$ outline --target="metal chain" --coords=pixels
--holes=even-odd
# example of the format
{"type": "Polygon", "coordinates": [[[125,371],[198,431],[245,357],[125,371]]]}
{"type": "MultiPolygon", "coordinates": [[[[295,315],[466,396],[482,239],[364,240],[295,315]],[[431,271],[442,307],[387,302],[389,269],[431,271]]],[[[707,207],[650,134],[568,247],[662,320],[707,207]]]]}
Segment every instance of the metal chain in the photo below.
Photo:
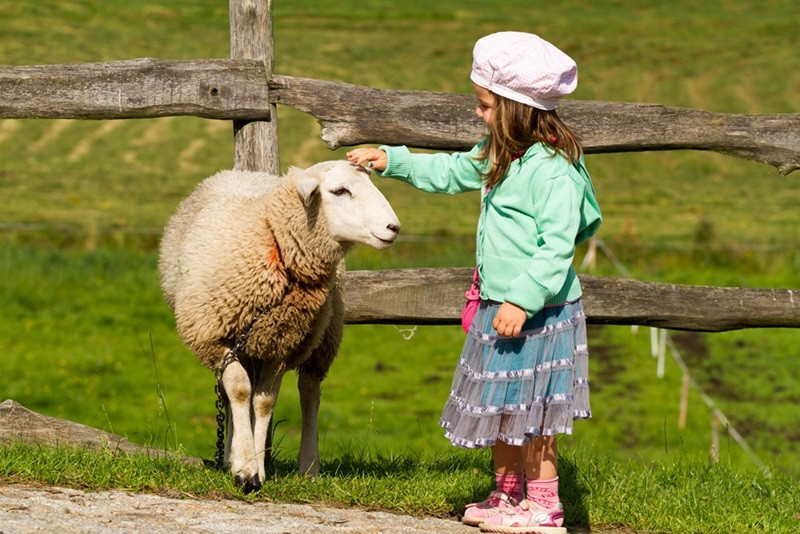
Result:
{"type": "MultiPolygon", "coordinates": [[[[230,363],[237,359],[242,348],[246,343],[257,321],[266,311],[262,311],[252,322],[246,332],[237,337],[234,347],[228,351],[219,367],[215,371],[216,382],[214,387],[216,399],[215,401],[217,429],[216,434],[217,438],[214,464],[216,468],[222,470],[224,467],[224,459],[226,420],[225,408],[228,404],[228,399],[224,389],[224,385],[222,381],[222,376],[225,370],[230,363]]],[[[284,291],[284,296],[290,292],[294,284],[294,280],[289,277],[287,286],[284,291]]],[[[254,376],[250,380],[256,380],[254,376]]]]}
{"type": "Polygon", "coordinates": [[[236,351],[241,345],[238,341],[233,349],[228,351],[220,366],[215,372],[216,381],[214,386],[217,429],[216,430],[216,444],[214,466],[221,471],[224,467],[224,458],[226,422],[226,417],[225,408],[228,401],[222,381],[222,375],[229,364],[237,358],[236,351]]]}
{"type": "Polygon", "coordinates": [[[225,357],[220,365],[215,372],[216,381],[214,388],[216,400],[215,401],[217,429],[216,432],[216,445],[214,465],[218,469],[222,470],[224,467],[224,458],[226,422],[225,408],[228,402],[222,381],[222,376],[225,370],[230,363],[238,359],[238,354],[247,341],[255,323],[255,319],[246,332],[239,336],[236,341],[233,348],[229,349],[225,357]]]}
{"type": "Polygon", "coordinates": [[[223,400],[224,390],[221,384],[221,380],[217,380],[215,384],[215,392],[216,396],[215,407],[217,411],[216,417],[217,427],[216,433],[217,437],[214,466],[219,470],[223,470],[224,466],[225,431],[225,401],[223,400]]]}

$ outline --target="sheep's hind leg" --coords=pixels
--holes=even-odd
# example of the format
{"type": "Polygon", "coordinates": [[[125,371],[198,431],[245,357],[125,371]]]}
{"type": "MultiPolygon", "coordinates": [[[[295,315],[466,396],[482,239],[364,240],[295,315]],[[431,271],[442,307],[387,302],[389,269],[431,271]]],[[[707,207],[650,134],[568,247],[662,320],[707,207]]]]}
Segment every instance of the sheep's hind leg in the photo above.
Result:
{"type": "Polygon", "coordinates": [[[283,367],[264,361],[253,398],[253,412],[255,416],[253,439],[258,467],[258,475],[261,482],[265,481],[265,448],[274,407],[277,399],[284,371],[283,367]]]}
{"type": "Polygon", "coordinates": [[[302,415],[302,430],[298,464],[300,474],[314,477],[319,474],[320,466],[320,459],[318,441],[318,413],[320,402],[321,381],[317,378],[301,372],[298,378],[298,386],[302,415]]]}
{"type": "Polygon", "coordinates": [[[238,360],[234,360],[224,370],[222,376],[222,382],[229,400],[230,412],[230,419],[233,430],[229,435],[229,453],[228,460],[232,473],[235,477],[238,484],[244,487],[250,486],[257,487],[261,484],[254,445],[251,421],[251,383],[247,372],[238,360]]]}
{"type": "MultiPolygon", "coordinates": [[[[298,368],[298,385],[302,415],[302,427],[301,442],[298,460],[298,466],[300,474],[314,477],[320,473],[320,458],[318,440],[318,414],[321,392],[321,382],[325,377],[338,351],[343,331],[344,305],[341,295],[339,282],[332,289],[327,304],[331,307],[329,320],[319,344],[312,352],[310,356],[303,365],[298,368]]],[[[343,273],[344,267],[343,262],[339,268],[343,273]]]]}

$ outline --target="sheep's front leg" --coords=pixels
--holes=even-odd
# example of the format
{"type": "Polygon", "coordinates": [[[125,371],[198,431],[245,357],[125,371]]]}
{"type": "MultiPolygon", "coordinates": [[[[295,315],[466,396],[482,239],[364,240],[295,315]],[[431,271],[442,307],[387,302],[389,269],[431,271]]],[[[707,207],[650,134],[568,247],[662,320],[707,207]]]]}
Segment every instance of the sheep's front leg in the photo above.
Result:
{"type": "Polygon", "coordinates": [[[258,475],[261,482],[265,481],[265,448],[271,420],[274,408],[278,395],[284,371],[283,367],[274,365],[269,362],[264,362],[258,382],[253,397],[253,412],[255,416],[253,439],[258,467],[258,475]]]}
{"type": "Polygon", "coordinates": [[[251,383],[247,372],[238,360],[233,360],[224,370],[222,376],[222,382],[229,400],[231,425],[233,430],[229,435],[229,443],[227,460],[238,484],[242,486],[251,485],[257,487],[261,484],[256,458],[251,421],[251,383]]]}
{"type": "Polygon", "coordinates": [[[320,459],[318,443],[318,413],[320,402],[321,380],[301,372],[298,379],[298,386],[302,415],[302,428],[301,441],[298,461],[300,474],[315,477],[320,471],[320,459]]]}

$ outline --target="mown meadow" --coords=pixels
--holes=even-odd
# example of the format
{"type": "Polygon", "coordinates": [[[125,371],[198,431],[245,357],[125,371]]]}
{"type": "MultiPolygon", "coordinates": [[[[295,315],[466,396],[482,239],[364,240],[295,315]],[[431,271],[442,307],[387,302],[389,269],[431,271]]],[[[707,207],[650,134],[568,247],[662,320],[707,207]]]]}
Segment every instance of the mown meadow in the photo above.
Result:
{"type": "MultiPolygon", "coordinates": [[[[211,459],[215,436],[213,378],[182,345],[158,287],[156,264],[160,230],[181,199],[203,178],[232,164],[232,128],[229,122],[173,117],[129,121],[0,120],[0,339],[2,343],[0,401],[10,397],[33,410],[111,431],[137,442],[211,459]]],[[[470,93],[468,77],[473,41],[489,32],[511,29],[534,32],[557,44],[579,62],[580,80],[574,99],[648,102],[728,113],[796,113],[800,107],[800,39],[795,28],[799,10],[794,1],[627,2],[583,1],[525,4],[509,0],[429,2],[278,0],[274,4],[276,73],[343,81],[373,87],[470,93]]],[[[760,329],[713,334],[669,332],[698,387],[690,392],[686,427],[677,426],[682,373],[668,353],[664,376],[658,378],[648,328],[594,326],[590,332],[593,420],[577,423],[575,435],[560,439],[564,465],[576,482],[568,490],[590,498],[572,523],[684,532],[730,532],[749,512],[752,528],[792,531],[790,512],[800,513],[800,494],[790,489],[799,476],[800,330],[760,329]],[[711,413],[700,392],[713,400],[753,451],[748,454],[722,430],[719,465],[710,465],[711,413]],[[661,488],[667,503],[694,519],[677,527],[675,514],[651,512],[639,499],[661,499],[652,488],[661,488]],[[737,491],[758,496],[761,507],[744,507],[737,491]],[[719,516],[686,511],[722,502],[719,516]],[[626,508],[614,495],[637,503],[626,508]],[[778,478],[766,479],[760,463],[778,478]],[[689,478],[691,490],[677,491],[689,478]]],[[[800,177],[782,176],[770,166],[712,153],[662,152],[656,153],[589,155],[587,161],[606,218],[599,234],[613,257],[601,251],[591,273],[688,284],[800,288],[800,177]]],[[[376,505],[420,513],[453,514],[486,491],[486,454],[454,452],[436,425],[463,337],[460,327],[347,326],[340,354],[323,386],[320,435],[324,466],[362,481],[381,471],[379,457],[399,472],[405,464],[446,474],[449,464],[459,477],[430,491],[434,502],[382,501],[376,505]],[[357,468],[341,467],[353,458],[362,459],[357,468]]],[[[0,65],[106,61],[146,57],[181,59],[228,57],[228,4],[203,0],[20,1],[0,4],[0,65]]],[[[402,239],[388,252],[356,247],[348,260],[348,269],[467,266],[473,262],[477,197],[428,195],[391,181],[378,182],[403,223],[402,239]]],[[[323,146],[315,119],[281,106],[278,114],[282,169],[344,156],[323,146]]],[[[276,441],[281,473],[289,472],[299,443],[299,408],[292,376],[286,375],[276,413],[276,441]]],[[[289,489],[277,481],[268,494],[368,505],[369,491],[321,495],[305,483],[291,478],[289,489]]],[[[0,459],[0,479],[17,480],[23,470],[0,459]]]]}

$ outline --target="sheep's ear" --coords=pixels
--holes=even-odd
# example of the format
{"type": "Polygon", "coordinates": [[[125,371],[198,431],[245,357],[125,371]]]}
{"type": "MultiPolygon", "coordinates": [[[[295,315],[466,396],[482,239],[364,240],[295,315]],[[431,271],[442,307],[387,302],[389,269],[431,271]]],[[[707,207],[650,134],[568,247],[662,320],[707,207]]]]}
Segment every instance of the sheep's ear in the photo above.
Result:
{"type": "Polygon", "coordinates": [[[319,186],[318,180],[314,177],[306,175],[299,175],[296,181],[296,185],[298,193],[305,206],[310,204],[315,193],[318,192],[319,186]]]}

